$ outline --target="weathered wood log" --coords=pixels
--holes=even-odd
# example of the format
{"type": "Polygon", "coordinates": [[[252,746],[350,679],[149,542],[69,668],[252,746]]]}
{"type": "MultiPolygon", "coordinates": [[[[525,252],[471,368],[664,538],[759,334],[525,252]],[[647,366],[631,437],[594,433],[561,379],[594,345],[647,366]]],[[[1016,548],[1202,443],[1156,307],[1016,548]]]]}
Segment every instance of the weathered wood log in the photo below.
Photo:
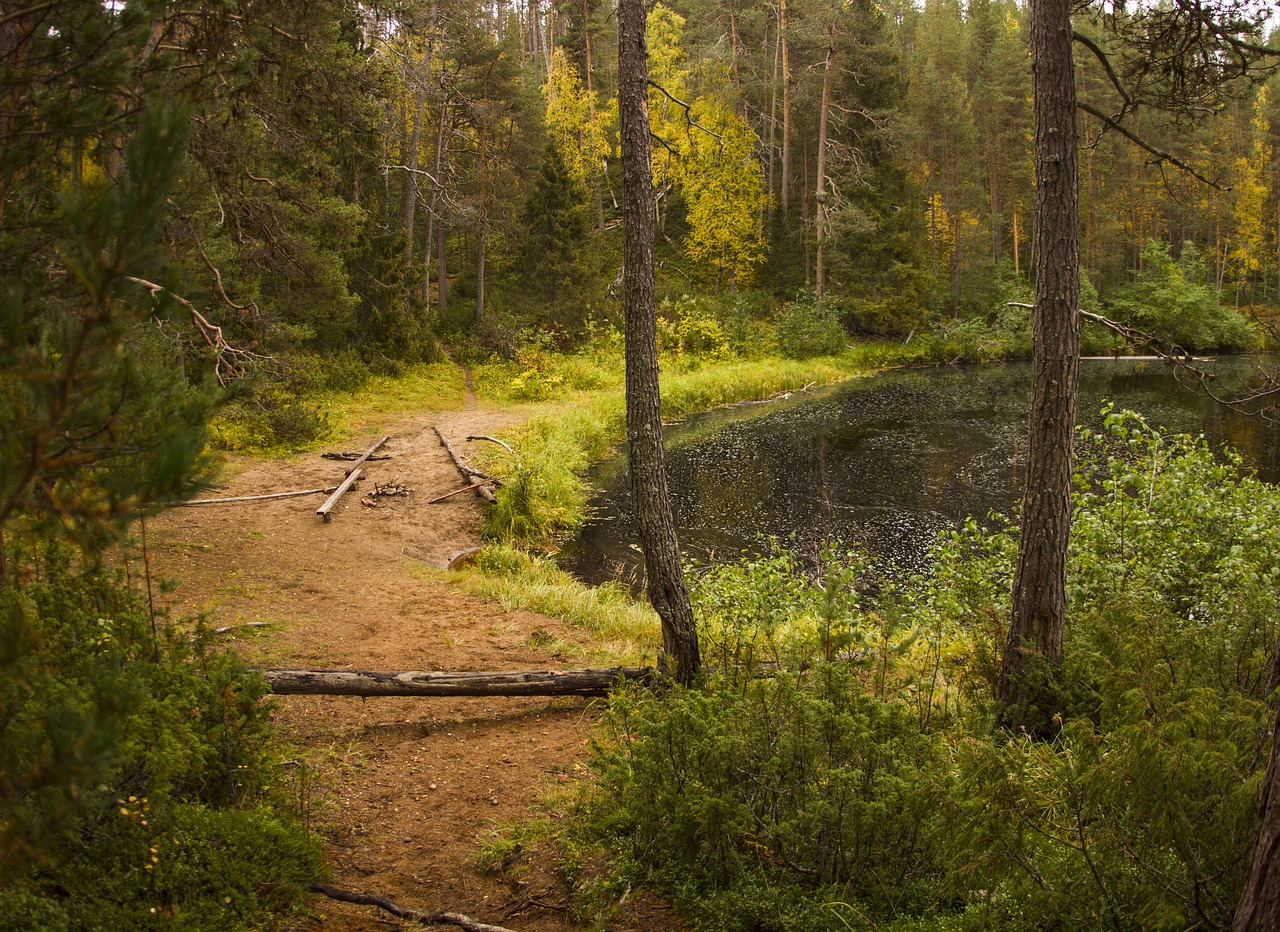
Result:
{"type": "Polygon", "coordinates": [[[654,674],[653,668],[612,668],[557,671],[446,672],[378,672],[354,670],[316,670],[260,669],[273,693],[283,695],[390,696],[604,696],[619,680],[649,682],[654,674]]]}
{"type": "Polygon", "coordinates": [[[345,474],[349,476],[358,469],[384,444],[389,440],[389,435],[385,435],[369,448],[345,470],[345,474]]]}
{"type": "Polygon", "coordinates": [[[503,447],[510,453],[515,454],[515,450],[504,441],[488,435],[468,435],[466,439],[469,441],[477,441],[481,440],[491,442],[503,447]]]}
{"type": "Polygon", "coordinates": [[[335,452],[331,451],[321,453],[320,456],[326,459],[351,462],[358,460],[364,455],[366,461],[381,461],[388,460],[392,458],[390,454],[372,455],[367,455],[357,452],[335,452]]]}
{"type": "Polygon", "coordinates": [[[512,932],[512,930],[478,921],[461,914],[444,911],[427,912],[401,906],[388,898],[379,895],[346,891],[318,882],[312,882],[309,888],[312,892],[317,893],[338,901],[361,905],[374,906],[400,919],[416,922],[424,925],[447,924],[455,925],[469,932],[512,932]]]}
{"type": "Polygon", "coordinates": [[[435,504],[443,501],[465,492],[474,490],[485,485],[491,484],[496,480],[490,479],[482,479],[469,485],[429,500],[426,504],[435,504]]]}
{"type": "Polygon", "coordinates": [[[177,503],[178,506],[187,506],[225,504],[253,502],[320,494],[331,493],[335,491],[336,487],[329,487],[267,494],[209,499],[200,499],[181,502],[177,503]]]}
{"type": "MultiPolygon", "coordinates": [[[[451,458],[455,466],[462,475],[464,481],[470,482],[474,479],[480,479],[491,480],[497,483],[492,477],[471,467],[462,460],[437,424],[433,429],[451,458]]],[[[494,503],[496,499],[492,491],[482,483],[475,488],[476,494],[490,503],[494,503]]]]}
{"type": "Polygon", "coordinates": [[[209,632],[214,635],[220,635],[229,633],[242,628],[254,628],[261,629],[269,626],[267,622],[246,622],[242,623],[218,627],[209,632]]]}
{"type": "Polygon", "coordinates": [[[323,505],[315,512],[323,518],[326,523],[331,520],[331,510],[344,493],[349,490],[362,475],[362,469],[354,469],[346,478],[333,492],[323,505]]]}

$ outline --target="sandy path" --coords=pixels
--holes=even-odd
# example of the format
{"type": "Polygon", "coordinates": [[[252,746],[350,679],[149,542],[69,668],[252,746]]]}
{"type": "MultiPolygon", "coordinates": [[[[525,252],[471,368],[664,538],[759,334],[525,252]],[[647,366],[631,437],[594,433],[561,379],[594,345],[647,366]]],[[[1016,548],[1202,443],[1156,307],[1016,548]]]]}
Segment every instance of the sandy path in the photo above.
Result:
{"type": "MultiPolygon", "coordinates": [[[[346,495],[326,525],[313,513],[323,499],[315,496],[244,505],[172,509],[149,524],[153,570],[181,582],[169,599],[179,612],[215,610],[218,625],[264,620],[271,626],[234,639],[249,662],[275,666],[393,670],[550,669],[561,665],[530,638],[537,629],[570,641],[582,636],[557,620],[525,611],[510,612],[454,588],[437,568],[478,542],[483,507],[471,493],[429,507],[425,502],[463,484],[431,427],[438,422],[461,455],[470,459],[466,435],[489,433],[516,419],[514,414],[472,408],[415,422],[395,431],[385,449],[392,459],[370,464],[362,488],[394,481],[414,489],[409,497],[386,499],[375,509],[361,505],[363,491],[346,495]]],[[[326,839],[336,887],[379,893],[420,910],[447,909],[523,931],[577,928],[564,910],[565,891],[550,865],[536,865],[516,884],[477,870],[476,860],[493,827],[549,811],[539,802],[578,773],[593,711],[584,700],[280,697],[277,716],[286,740],[301,747],[309,765],[312,826],[326,839]]],[[[223,497],[334,485],[342,477],[345,465],[312,454],[283,461],[233,462],[223,497]]],[[[376,910],[317,899],[312,904],[322,918],[308,927],[340,930],[388,927],[376,910]]],[[[643,901],[619,916],[612,928],[670,928],[661,905],[643,901]]],[[[353,441],[351,449],[365,449],[375,437],[353,441]]]]}

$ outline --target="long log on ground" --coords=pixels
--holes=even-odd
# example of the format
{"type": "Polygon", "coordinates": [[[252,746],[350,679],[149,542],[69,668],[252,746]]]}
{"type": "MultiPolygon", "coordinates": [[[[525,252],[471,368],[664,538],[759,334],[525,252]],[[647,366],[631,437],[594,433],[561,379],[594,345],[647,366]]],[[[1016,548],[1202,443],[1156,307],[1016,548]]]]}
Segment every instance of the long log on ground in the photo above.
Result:
{"type": "Polygon", "coordinates": [[[354,469],[335,490],[322,506],[315,512],[323,518],[326,523],[331,520],[331,510],[344,493],[349,490],[362,475],[362,469],[354,469]]]}
{"type": "MultiPolygon", "coordinates": [[[[437,424],[434,429],[441,442],[450,456],[455,466],[462,475],[464,481],[470,482],[474,479],[493,480],[490,476],[471,467],[462,460],[437,424]]],[[[482,483],[476,487],[476,494],[490,503],[496,502],[495,494],[482,483]]]]}
{"type": "Polygon", "coordinates": [[[256,495],[209,499],[199,499],[176,503],[180,506],[187,506],[225,504],[253,502],[320,494],[331,493],[335,491],[336,487],[322,488],[256,495]]]}
{"type": "Polygon", "coordinates": [[[445,911],[427,912],[401,906],[388,898],[378,895],[345,891],[322,883],[312,882],[309,888],[312,892],[317,893],[338,901],[361,905],[374,906],[398,918],[427,925],[444,924],[454,925],[470,932],[512,932],[512,930],[474,920],[464,915],[445,911]]]}
{"type": "Polygon", "coordinates": [[[389,440],[389,435],[385,435],[369,448],[345,470],[345,474],[349,476],[358,469],[384,444],[389,440]]]}
{"type": "Polygon", "coordinates": [[[260,670],[273,693],[283,695],[386,696],[603,696],[620,680],[649,682],[654,674],[653,668],[611,668],[556,671],[455,672],[374,672],[370,671],[265,669],[260,670]]]}

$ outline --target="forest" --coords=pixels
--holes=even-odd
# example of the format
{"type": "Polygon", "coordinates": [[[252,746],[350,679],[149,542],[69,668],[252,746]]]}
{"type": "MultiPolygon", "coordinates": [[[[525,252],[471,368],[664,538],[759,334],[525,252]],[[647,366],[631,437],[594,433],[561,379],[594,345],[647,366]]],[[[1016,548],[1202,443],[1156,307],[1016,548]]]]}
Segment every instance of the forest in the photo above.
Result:
{"type": "MultiPolygon", "coordinates": [[[[594,716],[583,777],[562,813],[505,827],[476,861],[514,889],[533,860],[556,864],[566,927],[607,927],[635,887],[653,891],[689,929],[1271,929],[1280,917],[1280,760],[1272,752],[1280,668],[1280,495],[1231,452],[1108,407],[1099,427],[1079,428],[1074,390],[1080,356],[1156,355],[1204,385],[1193,355],[1274,351],[1280,299],[1280,39],[1271,5],[1253,0],[1167,0],[1133,5],[1082,0],[658,0],[400,0],[51,1],[0,5],[0,929],[297,927],[333,855],[310,826],[306,755],[284,747],[267,679],[219,639],[217,611],[171,612],[171,583],[153,576],[147,524],[224,481],[228,462],[283,462],[402,416],[473,406],[504,412],[478,461],[502,487],[484,513],[484,547],[451,584],[580,626],[609,665],[656,661],[659,688],[619,684],[594,716]],[[938,537],[928,571],[902,575],[861,550],[824,546],[807,561],[784,549],[710,566],[682,566],[662,469],[662,423],[721,405],[759,401],[891,367],[963,364],[1034,359],[1027,496],[1013,514],[978,518],[938,537]],[[627,444],[651,609],[617,585],[592,590],[555,568],[554,548],[587,518],[587,467],[627,444]],[[1045,123],[1061,91],[1066,123],[1045,123]]],[[[1274,420],[1275,374],[1229,405],[1274,420]]]]}

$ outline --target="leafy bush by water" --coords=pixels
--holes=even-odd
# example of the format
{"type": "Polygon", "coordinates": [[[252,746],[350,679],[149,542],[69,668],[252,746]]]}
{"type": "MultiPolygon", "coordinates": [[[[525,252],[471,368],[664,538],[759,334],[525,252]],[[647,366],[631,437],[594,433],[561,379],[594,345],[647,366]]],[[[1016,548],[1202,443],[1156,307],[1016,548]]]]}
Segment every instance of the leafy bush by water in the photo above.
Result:
{"type": "Polygon", "coordinates": [[[1193,351],[1228,351],[1245,349],[1257,344],[1257,335],[1249,322],[1234,310],[1221,306],[1216,290],[1210,285],[1204,261],[1192,243],[1184,243],[1179,258],[1172,258],[1168,244],[1149,239],[1143,250],[1143,267],[1133,284],[1117,289],[1107,302],[1108,312],[1168,342],[1193,351]]]}
{"type": "MultiPolygon", "coordinates": [[[[1280,627],[1280,492],[1245,475],[1229,455],[1217,460],[1201,439],[1166,437],[1132,414],[1106,412],[1104,432],[1082,436],[1066,654],[1055,711],[1062,729],[1051,742],[992,730],[990,687],[997,668],[1016,542],[1010,524],[969,525],[943,536],[933,574],[897,583],[879,576],[866,557],[824,554],[816,572],[800,573],[791,557],[758,560],[706,573],[695,589],[711,672],[703,689],[615,696],[596,755],[597,781],[582,803],[575,844],[598,844],[613,852],[617,887],[653,879],[699,929],[1028,929],[1222,928],[1229,925],[1253,835],[1258,783],[1271,744],[1267,681],[1280,627]]],[[[610,898],[598,882],[580,905],[591,912],[610,898]]]]}

